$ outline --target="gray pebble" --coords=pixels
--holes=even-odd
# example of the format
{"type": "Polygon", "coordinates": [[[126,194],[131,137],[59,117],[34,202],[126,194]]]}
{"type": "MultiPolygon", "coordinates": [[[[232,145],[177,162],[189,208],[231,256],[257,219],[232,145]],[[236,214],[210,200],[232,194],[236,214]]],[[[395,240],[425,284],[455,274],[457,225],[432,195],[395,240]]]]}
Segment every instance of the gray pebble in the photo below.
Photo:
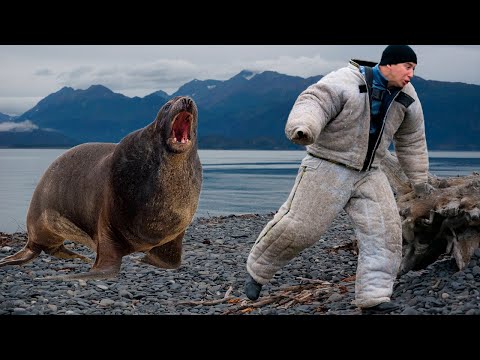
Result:
{"type": "Polygon", "coordinates": [[[401,315],[417,315],[420,313],[412,307],[408,307],[406,308],[402,311],[401,315]]]}
{"type": "Polygon", "coordinates": [[[103,299],[100,301],[100,305],[103,306],[109,306],[114,304],[115,302],[114,300],[108,299],[103,299]]]}
{"type": "Polygon", "coordinates": [[[132,292],[131,294],[129,291],[124,290],[120,290],[119,292],[119,296],[121,297],[125,297],[131,299],[133,298],[132,292]]]}

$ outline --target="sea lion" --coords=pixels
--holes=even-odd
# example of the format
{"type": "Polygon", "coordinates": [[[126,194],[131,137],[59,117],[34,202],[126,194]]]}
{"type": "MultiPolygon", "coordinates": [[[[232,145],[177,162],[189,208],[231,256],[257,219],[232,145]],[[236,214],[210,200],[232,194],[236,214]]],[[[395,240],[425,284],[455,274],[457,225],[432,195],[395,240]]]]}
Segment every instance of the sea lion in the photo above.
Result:
{"type": "Polygon", "coordinates": [[[33,194],[27,215],[28,241],[24,248],[12,255],[0,260],[0,267],[5,265],[24,264],[36,258],[42,251],[60,258],[74,258],[89,259],[66,248],[63,243],[67,239],[84,245],[96,252],[96,260],[88,273],[52,277],[58,279],[100,279],[116,277],[120,269],[123,256],[136,252],[145,252],[144,262],[163,268],[178,268],[181,263],[183,237],[197,209],[202,183],[202,168],[197,149],[198,109],[192,98],[176,96],[163,105],[152,123],[127,135],[118,143],[85,143],[69,149],[51,164],[41,178],[33,194]]]}

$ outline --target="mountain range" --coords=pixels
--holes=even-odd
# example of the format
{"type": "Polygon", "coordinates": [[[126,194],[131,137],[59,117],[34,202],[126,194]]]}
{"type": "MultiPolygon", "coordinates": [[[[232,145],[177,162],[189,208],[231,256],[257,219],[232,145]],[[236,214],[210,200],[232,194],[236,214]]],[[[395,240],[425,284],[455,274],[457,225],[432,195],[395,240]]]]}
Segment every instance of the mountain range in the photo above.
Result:
{"type": "MultiPolygon", "coordinates": [[[[0,131],[0,143],[0,147],[26,147],[57,146],[68,147],[79,143],[96,141],[107,142],[118,142],[127,134],[152,122],[161,106],[170,98],[179,95],[189,95],[196,101],[199,111],[199,149],[303,149],[285,139],[284,128],[289,112],[300,92],[320,79],[322,75],[306,78],[291,76],[271,71],[256,73],[245,70],[227,80],[193,80],[183,85],[172,95],[160,90],[141,98],[135,97],[131,98],[114,92],[102,85],[93,85],[84,90],[76,90],[70,87],[65,87],[41,100],[37,105],[14,119],[0,113],[0,130],[3,121],[13,121],[17,124],[33,124],[22,131],[0,131]]],[[[480,150],[480,86],[456,82],[443,82],[414,77],[412,82],[416,89],[424,110],[428,145],[430,150],[480,150]]]]}
{"type": "Polygon", "coordinates": [[[0,122],[9,121],[11,118],[11,116],[0,112],[0,122]]]}

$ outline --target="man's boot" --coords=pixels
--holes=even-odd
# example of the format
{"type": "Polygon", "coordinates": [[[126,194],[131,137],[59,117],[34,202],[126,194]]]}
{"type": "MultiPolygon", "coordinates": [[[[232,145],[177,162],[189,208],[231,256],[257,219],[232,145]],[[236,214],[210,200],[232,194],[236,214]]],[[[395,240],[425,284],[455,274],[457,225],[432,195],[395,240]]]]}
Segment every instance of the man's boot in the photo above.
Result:
{"type": "Polygon", "coordinates": [[[251,300],[257,300],[259,296],[261,291],[262,285],[255,281],[252,276],[248,274],[245,284],[245,293],[247,297],[251,300]]]}
{"type": "Polygon", "coordinates": [[[399,306],[391,302],[384,302],[372,307],[362,309],[362,315],[386,314],[390,313],[395,310],[399,309],[399,306]]]}

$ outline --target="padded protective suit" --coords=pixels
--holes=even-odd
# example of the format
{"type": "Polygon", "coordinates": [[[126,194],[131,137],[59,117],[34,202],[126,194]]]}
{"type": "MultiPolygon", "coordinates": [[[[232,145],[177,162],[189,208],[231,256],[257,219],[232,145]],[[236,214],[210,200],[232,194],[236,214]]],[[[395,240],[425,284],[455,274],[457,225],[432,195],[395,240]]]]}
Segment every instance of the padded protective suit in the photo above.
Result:
{"type": "Polygon", "coordinates": [[[413,86],[409,83],[401,92],[410,99],[409,103],[394,100],[387,111],[382,132],[371,170],[361,171],[367,153],[370,110],[368,95],[359,91],[359,86],[366,83],[355,62],[351,61],[349,66],[329,74],[300,94],[291,111],[285,129],[288,138],[292,139],[294,132],[300,128],[311,138],[307,147],[307,155],[302,162],[289,197],[259,235],[247,259],[247,272],[260,284],[266,284],[281,267],[285,265],[303,250],[318,241],[340,211],[344,208],[355,226],[359,249],[355,291],[355,302],[358,307],[365,308],[389,301],[393,290],[393,284],[400,266],[402,245],[401,222],[393,192],[387,179],[381,168],[381,161],[392,140],[401,166],[413,184],[426,182],[428,178],[428,159],[423,120],[423,111],[413,86]]]}

